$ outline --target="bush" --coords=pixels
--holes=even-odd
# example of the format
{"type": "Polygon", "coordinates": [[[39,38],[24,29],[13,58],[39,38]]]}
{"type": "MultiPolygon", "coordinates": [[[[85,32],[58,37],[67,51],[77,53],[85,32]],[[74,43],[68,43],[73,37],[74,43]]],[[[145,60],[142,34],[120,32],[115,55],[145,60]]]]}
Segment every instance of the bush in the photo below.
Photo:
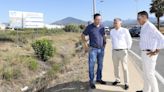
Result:
{"type": "Polygon", "coordinates": [[[46,61],[51,57],[53,56],[55,50],[52,45],[52,42],[50,40],[44,39],[42,40],[38,40],[33,43],[32,44],[33,50],[34,48],[35,53],[38,57],[40,59],[44,61],[46,61]]]}
{"type": "Polygon", "coordinates": [[[83,30],[87,27],[86,26],[81,24],[80,26],[79,24],[80,29],[83,30]]]}
{"type": "Polygon", "coordinates": [[[80,28],[78,25],[70,24],[71,25],[66,25],[64,29],[66,32],[80,32],[81,29],[80,28]]]}

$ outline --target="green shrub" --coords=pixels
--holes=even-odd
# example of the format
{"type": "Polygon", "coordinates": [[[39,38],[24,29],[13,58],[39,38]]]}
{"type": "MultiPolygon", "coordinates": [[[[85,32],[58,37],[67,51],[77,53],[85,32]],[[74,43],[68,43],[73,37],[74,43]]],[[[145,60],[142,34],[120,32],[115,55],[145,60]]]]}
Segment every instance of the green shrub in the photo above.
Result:
{"type": "Polygon", "coordinates": [[[80,28],[78,25],[70,24],[71,25],[66,25],[64,29],[66,32],[80,32],[81,29],[80,28]]]}
{"type": "Polygon", "coordinates": [[[83,30],[87,27],[86,26],[82,24],[78,26],[81,28],[79,29],[83,30]]]}
{"type": "Polygon", "coordinates": [[[53,56],[55,50],[52,45],[52,42],[50,40],[44,39],[42,40],[38,40],[33,43],[32,44],[33,50],[34,48],[35,53],[38,57],[40,59],[44,61],[46,61],[51,57],[53,56]]]}

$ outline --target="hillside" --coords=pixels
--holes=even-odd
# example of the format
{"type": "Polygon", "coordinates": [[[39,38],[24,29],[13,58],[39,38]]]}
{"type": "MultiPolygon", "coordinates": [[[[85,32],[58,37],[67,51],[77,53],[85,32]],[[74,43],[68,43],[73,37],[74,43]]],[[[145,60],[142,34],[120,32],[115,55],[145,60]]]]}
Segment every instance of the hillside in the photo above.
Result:
{"type": "Polygon", "coordinates": [[[80,24],[86,25],[87,23],[87,22],[82,20],[71,17],[68,17],[57,21],[51,24],[62,25],[75,24],[81,25],[80,24]]]}
{"type": "MultiPolygon", "coordinates": [[[[82,24],[87,25],[88,23],[88,22],[83,20],[71,17],[67,17],[67,18],[62,19],[58,21],[52,23],[52,24],[63,25],[74,24],[78,24],[78,25],[82,24]]],[[[123,21],[123,25],[126,26],[133,25],[137,25],[138,24],[136,20],[134,19],[128,19],[124,20],[121,21],[123,21]]],[[[104,20],[103,23],[104,26],[113,26],[113,20],[109,21],[111,20],[104,20]]],[[[150,20],[151,22],[156,23],[156,18],[152,18],[151,16],[150,20]]],[[[161,24],[162,22],[163,24],[164,20],[161,20],[161,24]]]]}

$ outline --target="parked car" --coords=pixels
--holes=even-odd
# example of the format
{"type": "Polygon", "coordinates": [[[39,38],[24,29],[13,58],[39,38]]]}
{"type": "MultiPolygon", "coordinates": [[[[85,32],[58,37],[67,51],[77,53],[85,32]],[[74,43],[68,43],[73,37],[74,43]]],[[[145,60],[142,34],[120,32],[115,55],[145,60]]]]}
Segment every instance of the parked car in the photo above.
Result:
{"type": "Polygon", "coordinates": [[[110,31],[109,27],[105,27],[105,31],[107,35],[110,35],[110,31]]]}
{"type": "Polygon", "coordinates": [[[132,37],[140,37],[140,33],[141,27],[131,27],[133,28],[129,29],[129,31],[132,37]]]}

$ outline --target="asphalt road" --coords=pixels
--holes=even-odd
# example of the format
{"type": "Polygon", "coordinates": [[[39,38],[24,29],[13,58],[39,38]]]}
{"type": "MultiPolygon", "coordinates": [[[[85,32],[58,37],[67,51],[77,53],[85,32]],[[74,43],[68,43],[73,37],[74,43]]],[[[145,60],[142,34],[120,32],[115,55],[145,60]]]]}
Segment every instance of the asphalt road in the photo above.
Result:
{"type": "MultiPolygon", "coordinates": [[[[156,70],[164,79],[164,50],[161,50],[158,57],[157,62],[156,70]]],[[[132,51],[133,51],[140,56],[141,56],[141,52],[139,48],[139,38],[133,38],[133,40],[132,51]]],[[[164,90],[164,86],[159,80],[159,84],[160,92],[162,92],[164,90]]]]}

